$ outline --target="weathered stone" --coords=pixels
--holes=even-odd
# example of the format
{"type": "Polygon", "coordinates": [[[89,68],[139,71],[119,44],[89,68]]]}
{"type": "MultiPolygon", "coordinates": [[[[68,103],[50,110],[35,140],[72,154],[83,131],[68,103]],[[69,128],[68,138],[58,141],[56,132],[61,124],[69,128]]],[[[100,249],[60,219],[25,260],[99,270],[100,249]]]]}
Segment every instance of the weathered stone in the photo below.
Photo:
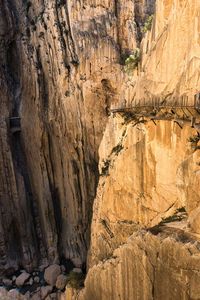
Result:
{"type": "Polygon", "coordinates": [[[25,272],[24,272],[16,278],[16,285],[19,287],[23,286],[28,279],[30,278],[30,274],[29,274],[25,272]]]}
{"type": "Polygon", "coordinates": [[[61,269],[62,273],[65,273],[66,269],[64,265],[61,265],[61,269]]]}
{"type": "Polygon", "coordinates": [[[65,288],[67,281],[67,276],[61,274],[61,275],[58,276],[56,282],[56,288],[59,290],[63,290],[65,288]]]}
{"type": "Polygon", "coordinates": [[[34,276],[34,281],[35,283],[39,283],[40,281],[40,279],[37,275],[35,278],[34,276]]]}
{"type": "Polygon", "coordinates": [[[34,294],[31,299],[32,300],[41,300],[41,298],[40,291],[39,291],[35,293],[34,294]]]}
{"type": "Polygon", "coordinates": [[[33,278],[30,278],[27,284],[29,285],[33,285],[33,278]]]}
{"type": "Polygon", "coordinates": [[[109,1],[101,0],[98,5],[88,0],[84,5],[72,2],[55,5],[49,2],[27,2],[27,8],[22,7],[21,2],[16,0],[12,6],[6,1],[1,1],[0,47],[1,75],[0,142],[0,187],[2,203],[0,231],[1,245],[0,273],[5,271],[11,273],[21,267],[31,271],[37,266],[39,249],[40,261],[47,259],[48,263],[58,262],[58,252],[57,245],[61,243],[59,248],[63,250],[62,256],[73,261],[78,268],[85,263],[89,241],[92,206],[98,180],[98,150],[106,124],[111,102],[119,98],[124,78],[123,68],[119,63],[121,53],[137,47],[139,34],[136,24],[141,25],[154,8],[154,1],[148,1],[143,4],[134,5],[136,1],[120,1],[119,6],[115,0],[109,1]],[[20,114],[21,122],[20,131],[10,135],[13,131],[9,126],[9,116],[20,114]],[[11,261],[15,252],[15,262],[11,261]],[[30,25],[25,24],[28,18],[30,25]],[[34,24],[36,16],[38,24],[34,24]],[[43,24],[48,31],[42,29],[43,24]],[[83,206],[78,205],[83,201],[83,206]]]}
{"type": "Polygon", "coordinates": [[[57,278],[61,273],[61,270],[59,265],[53,265],[49,266],[46,270],[45,268],[44,277],[44,278],[47,283],[52,286],[55,286],[57,278]]]}
{"type": "MultiPolygon", "coordinates": [[[[73,299],[84,300],[98,300],[115,299],[119,298],[123,300],[132,299],[156,300],[163,299],[174,299],[178,300],[185,299],[199,299],[199,288],[200,276],[198,271],[200,267],[200,250],[194,245],[185,243],[181,241],[183,238],[183,232],[166,227],[162,227],[159,234],[153,235],[149,232],[143,230],[132,235],[129,239],[127,243],[115,250],[112,257],[96,265],[89,270],[85,283],[85,287],[81,292],[66,288],[66,298],[69,300],[73,299]]],[[[186,234],[185,238],[190,239],[186,234]]]]}
{"type": "Polygon", "coordinates": [[[12,280],[8,279],[3,279],[3,284],[8,287],[12,286],[12,280]]]}
{"type": "Polygon", "coordinates": [[[45,299],[46,298],[48,294],[50,294],[53,288],[53,286],[43,286],[45,287],[41,287],[41,299],[45,299]]]}
{"type": "Polygon", "coordinates": [[[16,278],[16,276],[13,276],[12,279],[13,282],[15,282],[16,278]]]}
{"type": "Polygon", "coordinates": [[[71,271],[78,273],[82,273],[82,269],[80,268],[73,268],[73,270],[71,271]]]}
{"type": "Polygon", "coordinates": [[[3,299],[1,300],[6,299],[7,292],[5,288],[1,287],[0,288],[0,299],[3,299]]]}

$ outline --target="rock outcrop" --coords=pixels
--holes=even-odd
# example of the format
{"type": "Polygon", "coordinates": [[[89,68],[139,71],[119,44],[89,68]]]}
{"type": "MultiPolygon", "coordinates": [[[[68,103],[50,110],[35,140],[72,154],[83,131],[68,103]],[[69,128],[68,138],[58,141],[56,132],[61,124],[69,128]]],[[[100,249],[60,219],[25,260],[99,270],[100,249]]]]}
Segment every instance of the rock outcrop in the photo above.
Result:
{"type": "Polygon", "coordinates": [[[75,299],[86,300],[94,299],[98,300],[113,299],[120,299],[124,300],[129,299],[155,300],[162,299],[175,299],[179,300],[186,299],[200,299],[200,284],[199,286],[200,276],[199,272],[200,266],[200,252],[199,243],[190,240],[182,233],[174,231],[172,237],[170,230],[166,234],[161,233],[155,236],[150,233],[143,230],[132,235],[126,243],[113,252],[113,256],[95,266],[89,270],[85,284],[85,289],[80,292],[76,292],[68,288],[66,292],[66,299],[75,299]]]}

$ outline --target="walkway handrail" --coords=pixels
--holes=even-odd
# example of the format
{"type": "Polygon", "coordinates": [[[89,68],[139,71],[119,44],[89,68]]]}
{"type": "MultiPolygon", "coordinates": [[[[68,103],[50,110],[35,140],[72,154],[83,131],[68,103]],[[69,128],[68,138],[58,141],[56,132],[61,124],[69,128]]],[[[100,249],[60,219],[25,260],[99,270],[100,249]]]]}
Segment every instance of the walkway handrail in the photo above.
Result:
{"type": "Polygon", "coordinates": [[[111,107],[111,111],[122,110],[126,109],[139,108],[151,107],[156,108],[193,108],[200,109],[200,93],[195,95],[194,95],[193,99],[192,99],[187,96],[181,96],[179,100],[175,99],[171,101],[170,102],[165,99],[155,98],[152,99],[147,101],[146,99],[134,100],[132,100],[127,106],[127,102],[125,98],[123,102],[124,103],[120,103],[112,104],[111,107]]]}

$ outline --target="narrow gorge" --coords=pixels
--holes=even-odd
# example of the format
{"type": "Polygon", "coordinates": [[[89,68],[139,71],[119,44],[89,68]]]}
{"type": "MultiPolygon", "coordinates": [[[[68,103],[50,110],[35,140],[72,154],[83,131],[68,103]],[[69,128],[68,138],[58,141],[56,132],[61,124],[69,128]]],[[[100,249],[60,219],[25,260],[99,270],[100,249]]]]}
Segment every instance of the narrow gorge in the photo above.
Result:
{"type": "Polygon", "coordinates": [[[200,67],[200,0],[42,0],[0,0],[0,253],[0,300],[57,300],[200,300],[200,67]]]}

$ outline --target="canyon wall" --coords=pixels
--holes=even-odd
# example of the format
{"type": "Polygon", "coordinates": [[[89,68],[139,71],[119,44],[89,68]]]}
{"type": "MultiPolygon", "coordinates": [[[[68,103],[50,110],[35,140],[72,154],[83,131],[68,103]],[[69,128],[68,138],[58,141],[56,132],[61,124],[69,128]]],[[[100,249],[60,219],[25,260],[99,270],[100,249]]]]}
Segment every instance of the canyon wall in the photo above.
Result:
{"type": "Polygon", "coordinates": [[[187,97],[187,104],[191,105],[195,95],[199,93],[199,22],[200,4],[196,1],[170,1],[158,0],[156,4],[156,11],[151,30],[146,34],[141,44],[141,61],[137,69],[123,83],[120,94],[120,100],[117,107],[123,110],[114,111],[109,118],[99,150],[100,158],[99,166],[100,178],[94,203],[91,230],[91,243],[88,255],[88,272],[83,290],[77,291],[69,286],[65,289],[67,299],[200,299],[199,268],[200,251],[199,246],[199,176],[200,172],[199,163],[200,155],[199,148],[198,117],[196,129],[189,122],[177,121],[181,114],[183,119],[189,114],[191,119],[196,114],[196,110],[190,109],[173,109],[170,113],[174,114],[174,121],[167,120],[168,114],[167,110],[161,114],[157,113],[157,120],[152,120],[144,115],[138,117],[134,110],[123,109],[125,98],[129,107],[141,101],[151,104],[152,100],[159,99],[165,104],[170,105],[187,97]]]}
{"type": "Polygon", "coordinates": [[[154,9],[154,1],[148,1],[146,5],[141,1],[30,1],[2,1],[0,3],[1,22],[0,27],[1,63],[0,67],[1,85],[1,152],[0,156],[1,166],[0,198],[1,204],[1,266],[1,274],[11,274],[20,267],[30,270],[41,264],[70,260],[77,266],[84,265],[90,241],[90,227],[93,201],[98,181],[98,150],[109,113],[111,100],[118,100],[124,76],[121,55],[137,46],[141,38],[140,26],[154,9]],[[9,117],[21,117],[21,132],[9,127],[9,117]]]}

